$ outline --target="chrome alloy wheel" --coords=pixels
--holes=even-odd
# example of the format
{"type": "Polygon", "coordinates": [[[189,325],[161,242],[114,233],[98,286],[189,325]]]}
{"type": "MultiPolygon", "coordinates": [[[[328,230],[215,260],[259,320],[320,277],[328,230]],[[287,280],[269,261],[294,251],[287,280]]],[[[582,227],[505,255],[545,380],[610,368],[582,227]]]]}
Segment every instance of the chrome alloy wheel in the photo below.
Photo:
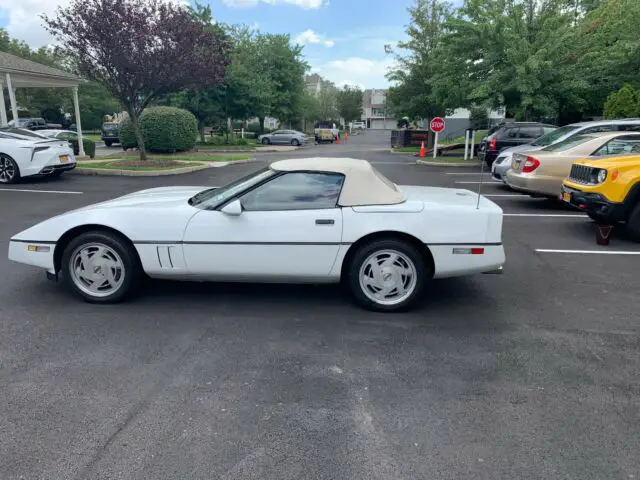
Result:
{"type": "Polygon", "coordinates": [[[395,305],[401,303],[413,293],[417,284],[417,270],[412,260],[405,254],[396,250],[386,249],[374,252],[362,263],[359,273],[359,281],[362,292],[372,301],[381,305],[395,305]]]}
{"type": "Polygon", "coordinates": [[[3,155],[0,155],[0,183],[12,183],[16,176],[17,172],[16,167],[12,160],[7,157],[3,155]]]}
{"type": "Polygon", "coordinates": [[[79,246],[72,254],[70,258],[69,270],[71,278],[76,287],[92,297],[106,297],[117,291],[123,284],[126,273],[123,260],[117,252],[109,246],[99,243],[90,243],[79,246]]]}

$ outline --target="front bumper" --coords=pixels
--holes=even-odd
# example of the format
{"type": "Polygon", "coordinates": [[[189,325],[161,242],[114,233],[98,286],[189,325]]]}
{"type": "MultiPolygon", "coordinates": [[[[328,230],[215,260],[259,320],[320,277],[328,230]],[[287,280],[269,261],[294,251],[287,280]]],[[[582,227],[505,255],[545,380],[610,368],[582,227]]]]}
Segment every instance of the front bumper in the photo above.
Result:
{"type": "Polygon", "coordinates": [[[24,240],[9,240],[8,259],[15,262],[41,268],[51,273],[55,273],[54,258],[55,242],[47,242],[24,240]]]}
{"type": "Polygon", "coordinates": [[[626,219],[626,209],[624,203],[611,202],[603,194],[592,192],[585,192],[562,184],[561,190],[560,199],[574,207],[586,212],[595,219],[604,223],[617,223],[626,219]]]}

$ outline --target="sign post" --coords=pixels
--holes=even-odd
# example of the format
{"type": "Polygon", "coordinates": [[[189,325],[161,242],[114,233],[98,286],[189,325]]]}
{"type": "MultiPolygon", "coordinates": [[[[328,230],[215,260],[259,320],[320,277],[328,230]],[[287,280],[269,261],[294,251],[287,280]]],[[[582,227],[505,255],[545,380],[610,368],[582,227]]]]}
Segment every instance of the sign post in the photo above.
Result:
{"type": "Polygon", "coordinates": [[[433,153],[433,158],[435,159],[437,155],[438,139],[439,133],[445,129],[445,122],[443,118],[439,117],[436,117],[431,120],[430,124],[430,128],[435,134],[433,153]]]}

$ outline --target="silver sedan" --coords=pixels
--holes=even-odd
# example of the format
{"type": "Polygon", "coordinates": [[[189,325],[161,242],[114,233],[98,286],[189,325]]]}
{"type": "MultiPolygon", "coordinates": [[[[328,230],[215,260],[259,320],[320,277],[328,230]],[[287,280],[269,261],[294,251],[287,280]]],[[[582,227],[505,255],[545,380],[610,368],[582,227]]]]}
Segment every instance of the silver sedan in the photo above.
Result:
{"type": "Polygon", "coordinates": [[[306,144],[308,140],[306,135],[301,132],[293,130],[277,130],[271,133],[262,135],[258,137],[258,142],[265,145],[271,144],[278,145],[287,145],[298,146],[306,144]]]}

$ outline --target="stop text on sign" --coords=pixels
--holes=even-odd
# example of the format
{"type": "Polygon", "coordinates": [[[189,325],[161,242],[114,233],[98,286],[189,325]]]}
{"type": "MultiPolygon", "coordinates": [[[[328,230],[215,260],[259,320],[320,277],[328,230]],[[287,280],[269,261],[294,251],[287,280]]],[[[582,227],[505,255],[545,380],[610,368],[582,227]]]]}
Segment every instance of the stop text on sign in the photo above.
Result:
{"type": "Polygon", "coordinates": [[[430,123],[430,130],[436,133],[442,132],[445,128],[445,123],[444,119],[440,117],[435,117],[437,118],[432,119],[430,123]]]}

